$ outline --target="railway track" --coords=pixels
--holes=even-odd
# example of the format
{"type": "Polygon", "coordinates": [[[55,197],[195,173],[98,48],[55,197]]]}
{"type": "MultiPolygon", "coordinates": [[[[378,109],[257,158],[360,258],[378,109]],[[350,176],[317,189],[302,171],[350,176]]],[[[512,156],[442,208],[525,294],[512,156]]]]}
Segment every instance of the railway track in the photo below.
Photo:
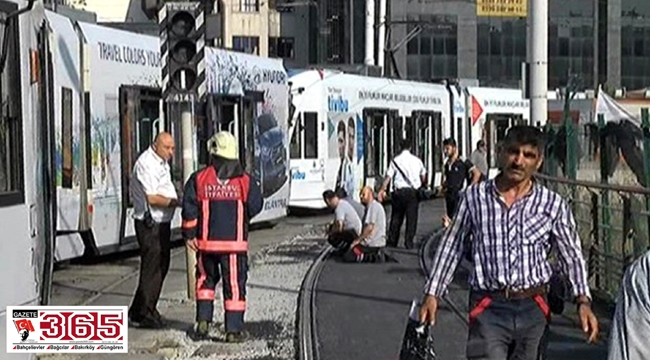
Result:
{"type": "MultiPolygon", "coordinates": [[[[316,289],[321,272],[332,251],[332,247],[327,244],[312,264],[303,281],[299,297],[297,316],[297,351],[299,360],[320,360],[319,349],[318,330],[316,326],[316,289]]],[[[436,249],[435,243],[438,237],[442,235],[442,229],[436,229],[435,231],[424,237],[419,249],[419,258],[420,270],[425,276],[430,272],[432,259],[436,249]]],[[[457,306],[454,301],[447,298],[443,300],[460,320],[466,323],[466,312],[457,306]]]]}
{"type": "MultiPolygon", "coordinates": [[[[445,228],[440,228],[436,230],[420,244],[419,253],[420,268],[424,276],[428,277],[432,269],[433,261],[437,247],[439,238],[444,234],[445,228]]],[[[449,294],[443,297],[443,302],[457,317],[463,324],[468,325],[467,312],[465,309],[461,309],[456,303],[458,302],[451,300],[449,294]]],[[[454,289],[449,289],[451,293],[454,289]]]]}
{"type": "Polygon", "coordinates": [[[331,255],[332,247],[327,244],[313,263],[304,278],[299,296],[297,316],[298,342],[297,350],[299,360],[320,360],[319,349],[318,334],[316,322],[316,308],[315,304],[316,296],[316,287],[320,274],[327,259],[331,255]]]}

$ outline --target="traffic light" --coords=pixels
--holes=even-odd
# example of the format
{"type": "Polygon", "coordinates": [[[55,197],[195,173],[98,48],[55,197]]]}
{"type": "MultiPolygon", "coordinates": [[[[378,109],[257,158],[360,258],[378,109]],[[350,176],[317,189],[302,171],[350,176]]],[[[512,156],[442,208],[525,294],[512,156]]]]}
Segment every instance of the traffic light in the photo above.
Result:
{"type": "Polygon", "coordinates": [[[205,94],[205,67],[204,63],[205,27],[203,6],[201,2],[169,2],[162,5],[159,14],[160,35],[161,43],[162,77],[163,96],[167,102],[182,101],[188,101],[194,99],[201,100],[205,94]]]}

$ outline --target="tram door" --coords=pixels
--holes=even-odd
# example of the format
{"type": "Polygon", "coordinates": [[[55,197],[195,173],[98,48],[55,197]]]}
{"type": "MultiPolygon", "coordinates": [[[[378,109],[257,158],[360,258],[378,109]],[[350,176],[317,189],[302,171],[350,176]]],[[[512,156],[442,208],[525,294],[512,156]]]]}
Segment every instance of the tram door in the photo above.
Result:
{"type": "Polygon", "coordinates": [[[372,186],[378,190],[384,177],[390,161],[396,151],[393,145],[397,134],[402,134],[402,122],[398,115],[397,111],[393,110],[368,108],[363,110],[365,143],[364,150],[364,180],[365,185],[372,186]],[[398,127],[398,129],[389,129],[393,126],[398,127]]]}
{"type": "Polygon", "coordinates": [[[498,145],[505,137],[507,130],[511,127],[517,125],[524,125],[525,121],[521,114],[488,114],[486,118],[486,124],[484,130],[484,138],[486,142],[488,163],[490,168],[498,168],[498,145]]]}
{"type": "MultiPolygon", "coordinates": [[[[133,206],[129,194],[129,184],[133,167],[140,154],[146,150],[153,142],[157,134],[165,129],[161,117],[161,92],[159,88],[136,86],[121,86],[119,90],[120,96],[120,121],[121,133],[122,195],[123,204],[128,204],[129,208],[133,206]]],[[[98,163],[104,164],[103,158],[98,163]]]]}
{"type": "Polygon", "coordinates": [[[434,174],[441,171],[442,167],[442,150],[441,146],[442,142],[441,115],[439,112],[422,111],[413,111],[411,118],[411,122],[412,126],[409,126],[409,131],[408,136],[412,139],[412,143],[414,154],[422,160],[427,172],[429,181],[433,184],[440,176],[434,177],[434,174]]]}
{"type": "MultiPolygon", "coordinates": [[[[137,159],[153,142],[158,133],[165,130],[165,125],[161,115],[162,103],[161,90],[157,88],[138,86],[120,86],[119,91],[120,132],[122,188],[121,235],[125,233],[124,229],[127,221],[127,208],[132,208],[133,204],[129,192],[132,170],[137,159]]],[[[103,159],[93,159],[92,164],[99,164],[99,171],[108,173],[109,169],[105,168],[107,162],[103,159]]],[[[120,236],[120,245],[136,241],[133,237],[120,236]]],[[[104,151],[99,152],[99,156],[110,152],[108,138],[107,143],[99,146],[105,147],[104,151]]]]}
{"type": "Polygon", "coordinates": [[[263,93],[259,92],[250,92],[246,91],[244,96],[212,96],[209,101],[208,108],[208,116],[201,132],[204,138],[199,153],[204,152],[200,157],[207,163],[209,156],[207,152],[207,140],[218,131],[228,131],[232,133],[238,141],[239,158],[245,170],[261,182],[263,179],[262,168],[259,163],[261,149],[257,141],[257,128],[255,123],[258,112],[258,106],[263,100],[263,93]]]}
{"type": "MultiPolygon", "coordinates": [[[[398,115],[397,111],[389,111],[387,132],[388,142],[387,146],[389,155],[386,161],[390,162],[396,156],[401,152],[401,143],[405,136],[405,128],[404,119],[398,115]]],[[[381,174],[385,176],[385,173],[381,174]]],[[[386,169],[389,167],[387,165],[386,169]]]]}

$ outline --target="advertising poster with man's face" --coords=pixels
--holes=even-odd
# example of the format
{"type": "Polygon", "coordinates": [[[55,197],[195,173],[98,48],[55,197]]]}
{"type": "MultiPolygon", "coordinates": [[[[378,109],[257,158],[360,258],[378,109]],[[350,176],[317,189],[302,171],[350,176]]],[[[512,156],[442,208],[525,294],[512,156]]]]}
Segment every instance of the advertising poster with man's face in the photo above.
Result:
{"type": "Polygon", "coordinates": [[[331,131],[329,139],[329,150],[330,158],[339,160],[336,181],[334,188],[343,187],[350,196],[356,192],[355,176],[356,154],[356,124],[354,113],[338,113],[330,112],[328,115],[331,131]]]}
{"type": "Polygon", "coordinates": [[[337,158],[354,162],[356,151],[356,124],[354,114],[342,113],[328,113],[331,128],[334,131],[330,134],[329,143],[329,150],[330,158],[337,158]]]}

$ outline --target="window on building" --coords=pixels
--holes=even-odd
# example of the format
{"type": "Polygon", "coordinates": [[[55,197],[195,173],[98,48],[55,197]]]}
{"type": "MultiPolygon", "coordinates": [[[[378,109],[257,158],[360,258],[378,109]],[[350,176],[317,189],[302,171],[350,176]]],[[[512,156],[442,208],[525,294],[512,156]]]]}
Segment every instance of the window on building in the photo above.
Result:
{"type": "MultiPolygon", "coordinates": [[[[20,95],[15,89],[20,89],[20,71],[18,37],[18,21],[16,17],[14,20],[0,24],[0,33],[5,33],[5,26],[11,27],[5,35],[9,37],[6,46],[7,61],[3,72],[0,76],[0,101],[3,105],[3,110],[0,114],[0,206],[7,206],[24,203],[23,172],[22,129],[22,123],[20,95]]],[[[16,7],[12,5],[13,9],[7,9],[8,12],[15,11],[16,7]]],[[[0,17],[5,18],[7,13],[1,13],[0,17]]]]}
{"type": "Polygon", "coordinates": [[[269,37],[269,57],[275,57],[289,59],[294,59],[294,38],[286,37],[269,37]]]}
{"type": "Polygon", "coordinates": [[[233,47],[232,45],[233,50],[251,54],[259,55],[259,37],[241,36],[233,36],[233,47]]]}
{"type": "MultiPolygon", "coordinates": [[[[601,18],[595,19],[596,7],[607,2],[602,0],[595,1],[591,0],[574,0],[569,2],[558,3],[549,7],[548,55],[549,63],[549,88],[561,88],[566,86],[568,75],[577,76],[580,82],[580,91],[594,87],[594,54],[598,45],[595,24],[598,24],[599,32],[608,27],[602,21],[602,13],[600,14],[601,18]]],[[[605,18],[607,18],[607,12],[605,8],[605,18]]],[[[598,8],[599,14],[602,9],[598,8]]]]}
{"type": "Polygon", "coordinates": [[[407,44],[407,77],[412,80],[429,81],[433,78],[454,78],[458,76],[457,71],[457,63],[458,59],[457,54],[457,15],[433,15],[409,14],[406,19],[417,20],[422,28],[421,32],[407,44]]]}
{"type": "Polygon", "coordinates": [[[479,81],[487,86],[494,86],[499,87],[503,86],[518,87],[521,76],[521,63],[525,61],[526,55],[526,20],[521,18],[480,17],[477,26],[478,31],[477,42],[477,68],[479,81]]]}
{"type": "Polygon", "coordinates": [[[259,0],[239,0],[240,7],[240,11],[243,12],[258,12],[259,10],[260,4],[259,0]]]}
{"type": "Polygon", "coordinates": [[[294,4],[294,0],[270,0],[268,1],[269,7],[269,9],[273,9],[279,12],[285,13],[289,13],[293,12],[294,7],[293,2],[294,4]]]}
{"type": "Polygon", "coordinates": [[[650,86],[650,66],[647,59],[650,54],[650,16],[643,18],[628,16],[624,15],[622,19],[621,38],[621,85],[630,89],[638,89],[650,86]]]}
{"type": "Polygon", "coordinates": [[[318,121],[317,113],[311,112],[305,112],[303,117],[304,133],[304,159],[316,159],[318,156],[318,121]]]}

